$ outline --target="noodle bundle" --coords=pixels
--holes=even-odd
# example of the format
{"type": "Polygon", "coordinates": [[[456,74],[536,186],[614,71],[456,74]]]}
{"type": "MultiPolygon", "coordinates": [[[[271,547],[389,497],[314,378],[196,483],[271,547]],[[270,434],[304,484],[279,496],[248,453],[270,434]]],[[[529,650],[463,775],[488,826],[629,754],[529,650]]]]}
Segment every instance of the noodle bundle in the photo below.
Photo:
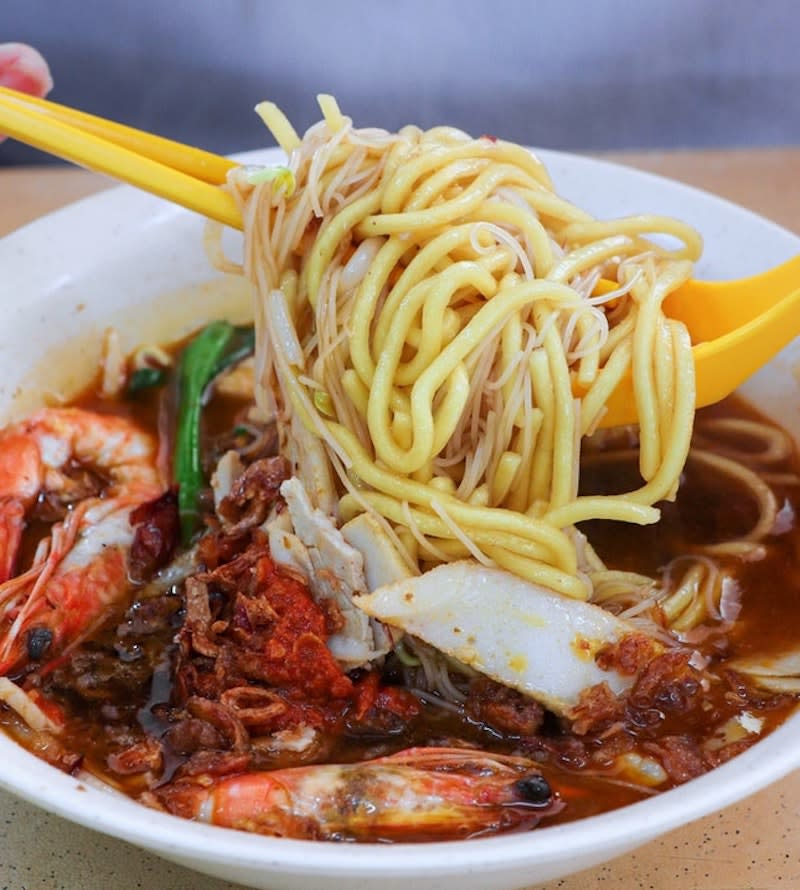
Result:
{"type": "Polygon", "coordinates": [[[702,242],[694,229],[672,218],[645,215],[599,222],[555,193],[543,164],[524,148],[489,137],[474,139],[455,129],[405,127],[397,133],[355,128],[330,97],[320,98],[325,117],[300,139],[276,107],[264,103],[259,110],[288,155],[288,170],[235,171],[230,184],[241,205],[246,235],[245,271],[257,291],[259,389],[262,403],[278,392],[279,407],[310,443],[297,454],[299,476],[305,462],[322,458],[334,497],[325,506],[343,522],[364,510],[376,516],[415,569],[466,557],[503,568],[577,599],[593,597],[592,573],[609,574],[575,525],[595,517],[647,525],[658,520],[657,501],[673,498],[690,448],[695,401],[691,343],[685,327],[662,313],[663,299],[690,276],[702,242]],[[640,487],[620,495],[584,496],[577,493],[581,447],[601,423],[610,394],[629,373],[637,405],[640,487]],[[618,282],[611,292],[595,295],[600,278],[618,282]],[[678,240],[668,248],[646,237],[653,234],[678,240]]]}

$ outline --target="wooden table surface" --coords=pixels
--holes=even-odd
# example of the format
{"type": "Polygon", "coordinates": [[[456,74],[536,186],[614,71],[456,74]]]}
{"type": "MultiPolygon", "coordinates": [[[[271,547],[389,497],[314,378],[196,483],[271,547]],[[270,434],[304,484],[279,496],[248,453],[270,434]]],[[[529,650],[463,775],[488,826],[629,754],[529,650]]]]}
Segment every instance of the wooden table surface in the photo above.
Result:
{"type": "MultiPolygon", "coordinates": [[[[597,868],[542,886],[538,890],[594,890],[597,886],[618,890],[673,890],[774,890],[800,887],[800,771],[747,800],[670,833],[632,853],[597,868]]],[[[124,843],[100,836],[45,813],[0,791],[0,887],[13,890],[69,890],[113,887],[117,890],[231,890],[235,885],[198,875],[144,853],[124,843]]],[[[800,234],[800,148],[696,151],[612,154],[604,157],[689,183],[735,201],[800,234]]],[[[0,237],[51,210],[110,185],[107,179],[81,170],[52,168],[0,168],[0,237]]]]}

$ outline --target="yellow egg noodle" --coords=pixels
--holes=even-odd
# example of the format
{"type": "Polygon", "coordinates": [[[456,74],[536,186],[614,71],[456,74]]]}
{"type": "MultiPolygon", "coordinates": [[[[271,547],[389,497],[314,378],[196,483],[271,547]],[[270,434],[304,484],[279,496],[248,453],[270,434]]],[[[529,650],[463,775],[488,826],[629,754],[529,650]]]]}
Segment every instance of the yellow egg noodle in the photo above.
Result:
{"type": "MultiPolygon", "coordinates": [[[[490,137],[473,138],[453,128],[356,129],[330,96],[319,99],[324,118],[300,138],[277,107],[265,102],[257,109],[288,156],[287,167],[264,171],[238,168],[229,183],[241,207],[246,235],[244,270],[257,292],[257,362],[261,401],[277,392],[278,410],[300,422],[317,446],[297,458],[322,462],[337,496],[327,507],[342,522],[366,510],[378,517],[410,564],[422,571],[440,562],[468,557],[497,566],[569,596],[641,609],[655,597],[653,579],[606,569],[575,524],[596,517],[646,525],[659,519],[658,501],[673,499],[690,449],[695,403],[694,371],[688,330],[661,310],[664,298],[690,276],[703,246],[697,231],[673,218],[649,215],[599,222],[555,193],[546,169],[528,149],[490,137]],[[620,495],[580,496],[578,482],[582,443],[591,441],[617,383],[630,372],[640,425],[636,438],[642,487],[620,495]],[[618,282],[612,293],[593,295],[600,277],[618,282]],[[679,243],[668,249],[647,235],[667,236],[679,243]]],[[[686,568],[687,579],[671,589],[670,621],[684,614],[689,595],[708,581],[702,556],[686,568]]],[[[773,523],[775,507],[759,481],[754,494],[761,511],[758,527],[732,549],[753,547],[773,523]]],[[[755,473],[705,453],[694,456],[750,486],[755,473]]],[[[698,622],[709,612],[698,607],[682,626],[698,622]]]]}

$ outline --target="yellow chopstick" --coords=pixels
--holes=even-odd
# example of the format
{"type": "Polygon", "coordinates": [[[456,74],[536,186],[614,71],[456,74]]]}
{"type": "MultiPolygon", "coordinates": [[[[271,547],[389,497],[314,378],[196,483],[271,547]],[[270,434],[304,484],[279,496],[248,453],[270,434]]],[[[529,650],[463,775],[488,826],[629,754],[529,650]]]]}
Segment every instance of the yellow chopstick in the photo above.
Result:
{"type": "Polygon", "coordinates": [[[210,183],[222,181],[234,162],[197,149],[42,100],[38,100],[6,88],[0,88],[0,132],[62,158],[129,183],[213,219],[236,228],[242,228],[241,215],[232,195],[210,183]]]}
{"type": "Polygon", "coordinates": [[[49,117],[92,134],[211,184],[220,185],[225,183],[228,171],[236,166],[235,162],[222,156],[97,116],[76,109],[0,86],[0,95],[37,110],[49,117]]]}

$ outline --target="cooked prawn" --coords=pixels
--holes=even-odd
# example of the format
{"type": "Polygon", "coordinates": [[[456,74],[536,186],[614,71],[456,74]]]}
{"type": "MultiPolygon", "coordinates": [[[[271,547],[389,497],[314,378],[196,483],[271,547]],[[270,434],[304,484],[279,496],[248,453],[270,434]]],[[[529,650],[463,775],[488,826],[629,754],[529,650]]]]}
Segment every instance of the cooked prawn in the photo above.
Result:
{"type": "Polygon", "coordinates": [[[212,824],[275,836],[311,839],[378,841],[438,840],[463,838],[534,826],[540,819],[558,812],[563,806],[536,765],[528,759],[459,748],[413,748],[388,756],[360,763],[315,765],[211,778],[207,776],[178,780],[147,794],[144,802],[160,805],[173,814],[212,824]]]}
{"type": "Polygon", "coordinates": [[[86,637],[107,612],[108,606],[120,599],[128,589],[128,556],[134,535],[129,519],[132,509],[157,497],[164,488],[157,466],[156,440],[127,419],[99,414],[76,408],[46,409],[0,432],[0,673],[0,677],[31,661],[51,658],[86,637]],[[50,535],[39,543],[30,568],[14,577],[26,521],[35,505],[43,499],[56,500],[67,509],[64,520],[53,524],[50,535]],[[92,474],[92,485],[79,474],[92,474]]]}

